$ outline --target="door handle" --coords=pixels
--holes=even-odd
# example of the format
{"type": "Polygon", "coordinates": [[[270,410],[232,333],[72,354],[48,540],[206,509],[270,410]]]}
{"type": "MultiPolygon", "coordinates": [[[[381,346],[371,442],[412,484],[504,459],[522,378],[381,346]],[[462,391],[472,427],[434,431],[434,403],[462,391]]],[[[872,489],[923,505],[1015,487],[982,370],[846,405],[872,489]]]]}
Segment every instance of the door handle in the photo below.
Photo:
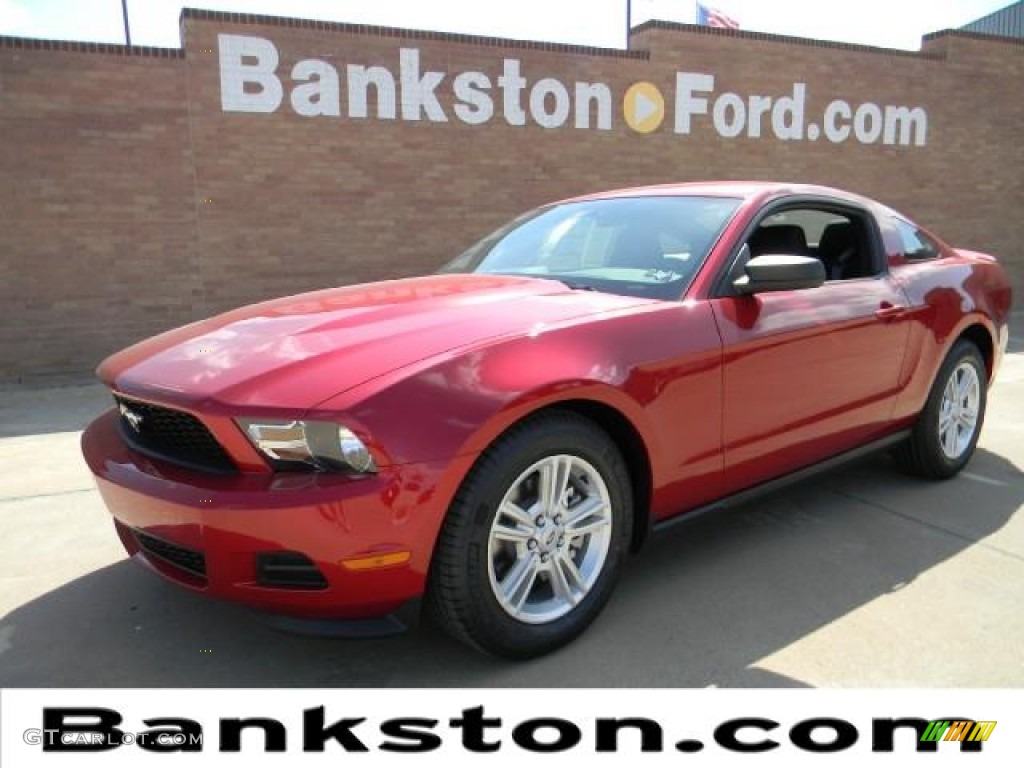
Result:
{"type": "Polygon", "coordinates": [[[905,313],[906,307],[902,305],[895,305],[888,302],[883,302],[875,313],[876,318],[885,321],[889,321],[897,319],[905,313]]]}

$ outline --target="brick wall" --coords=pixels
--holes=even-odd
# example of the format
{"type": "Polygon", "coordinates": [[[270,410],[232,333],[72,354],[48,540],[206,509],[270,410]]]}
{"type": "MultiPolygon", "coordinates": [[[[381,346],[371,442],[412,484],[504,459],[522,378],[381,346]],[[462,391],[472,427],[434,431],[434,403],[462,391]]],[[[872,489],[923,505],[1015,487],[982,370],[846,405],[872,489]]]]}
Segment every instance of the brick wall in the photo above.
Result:
{"type": "Polygon", "coordinates": [[[35,380],[89,371],[103,355],[143,336],[241,303],[319,287],[430,271],[512,215],[546,200],[614,186],[709,178],[778,178],[830,184],[872,195],[931,225],[953,243],[997,253],[1024,292],[1023,142],[1024,44],[957,33],[929,37],[920,55],[654,22],[635,30],[630,53],[186,10],[183,22],[184,52],[0,40],[0,381],[35,380]],[[797,81],[807,83],[807,123],[818,120],[831,99],[924,107],[929,117],[926,146],[777,140],[766,119],[761,138],[721,138],[707,116],[697,116],[689,136],[674,133],[673,96],[677,71],[715,74],[715,93],[786,95],[797,81]],[[453,114],[452,77],[470,69],[496,80],[506,58],[518,60],[529,87],[549,76],[571,87],[575,81],[606,83],[612,95],[611,130],[556,128],[507,125],[497,89],[493,117],[484,125],[467,125],[453,114]],[[399,49],[418,49],[421,69],[448,73],[437,93],[448,122],[415,121],[377,119],[372,97],[369,118],[348,117],[347,65],[384,66],[399,80],[399,49]],[[271,114],[223,111],[218,38],[221,33],[271,40],[279,55],[284,102],[271,114]],[[298,116],[290,104],[292,66],[305,58],[327,62],[340,74],[340,116],[298,116]],[[629,85],[649,80],[667,96],[665,122],[651,134],[632,131],[623,120],[622,98],[629,85]]]}
{"type": "Polygon", "coordinates": [[[90,370],[105,352],[191,319],[202,290],[198,281],[193,166],[189,144],[183,57],[176,51],[105,46],[64,46],[27,41],[3,41],[0,50],[0,380],[57,377],[90,370]]]}

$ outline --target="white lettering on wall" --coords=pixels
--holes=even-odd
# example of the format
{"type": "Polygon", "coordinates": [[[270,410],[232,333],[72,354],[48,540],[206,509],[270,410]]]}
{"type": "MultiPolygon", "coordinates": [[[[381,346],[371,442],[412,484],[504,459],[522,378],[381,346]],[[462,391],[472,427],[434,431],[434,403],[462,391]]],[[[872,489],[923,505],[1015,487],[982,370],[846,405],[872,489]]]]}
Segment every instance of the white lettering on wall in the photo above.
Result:
{"type": "Polygon", "coordinates": [[[394,77],[386,68],[378,66],[367,67],[349,64],[347,68],[348,106],[348,116],[355,118],[368,118],[368,92],[370,87],[374,87],[378,118],[392,120],[396,118],[396,90],[394,77]]]}
{"type": "Polygon", "coordinates": [[[607,83],[578,81],[569,83],[541,72],[524,73],[521,61],[512,57],[500,60],[500,74],[471,70],[453,73],[432,70],[422,62],[420,49],[399,48],[394,66],[347,63],[344,69],[344,88],[336,65],[319,59],[286,59],[286,64],[296,61],[286,76],[278,73],[281,55],[270,39],[221,33],[218,37],[222,111],[272,114],[280,109],[287,88],[291,110],[305,117],[448,122],[447,107],[464,125],[483,126],[493,122],[499,109],[506,125],[518,127],[529,124],[548,129],[613,130],[619,120],[637,133],[686,136],[710,130],[722,138],[814,142],[876,144],[923,147],[927,142],[928,118],[925,108],[834,99],[826,104],[817,121],[808,119],[808,96],[806,82],[794,82],[790,91],[777,96],[731,92],[716,94],[715,74],[679,71],[675,73],[674,120],[670,127],[661,125],[673,95],[648,80],[631,84],[618,97],[607,83]]]}
{"type": "Polygon", "coordinates": [[[880,108],[875,104],[865,103],[858,108],[854,116],[854,133],[859,142],[866,144],[874,143],[879,137],[883,130],[882,113],[880,108]]]}
{"type": "Polygon", "coordinates": [[[517,126],[525,125],[525,113],[522,107],[521,94],[526,85],[526,80],[520,74],[520,62],[515,59],[504,59],[503,73],[498,79],[498,84],[503,93],[503,108],[505,119],[510,125],[517,126]]]}
{"type": "Polygon", "coordinates": [[[690,134],[692,129],[692,117],[696,115],[707,115],[708,107],[707,99],[696,95],[697,92],[708,93],[714,90],[715,76],[707,74],[678,72],[676,80],[675,133],[680,134],[690,134]]]}
{"type": "Polygon", "coordinates": [[[579,129],[589,129],[591,125],[590,121],[592,104],[596,105],[596,127],[600,130],[612,130],[612,97],[610,88],[605,83],[593,83],[577,82],[575,86],[575,127],[579,129]]]}
{"type": "Polygon", "coordinates": [[[842,100],[834,100],[826,109],[824,123],[826,136],[832,143],[840,143],[848,139],[850,132],[849,124],[852,117],[852,111],[849,104],[842,100]]]}
{"type": "Polygon", "coordinates": [[[340,115],[339,81],[336,69],[327,62],[316,60],[304,60],[297,63],[292,70],[291,77],[294,82],[303,83],[293,89],[290,98],[292,107],[297,114],[305,116],[314,116],[323,115],[336,117],[340,115]]]}
{"type": "Polygon", "coordinates": [[[569,95],[563,84],[552,78],[544,78],[536,83],[531,90],[529,103],[531,115],[536,123],[542,127],[549,128],[561,127],[568,118],[570,110],[570,102],[569,95]],[[547,108],[551,102],[551,109],[547,108]]]}
{"type": "Polygon", "coordinates": [[[447,118],[437,98],[435,91],[445,77],[445,73],[430,71],[420,74],[420,52],[416,49],[408,49],[403,48],[400,52],[402,115],[403,120],[416,121],[421,120],[421,114],[425,113],[428,119],[433,122],[446,122],[447,118]]]}
{"type": "Polygon", "coordinates": [[[806,85],[802,83],[794,83],[792,96],[783,96],[776,100],[772,110],[772,125],[775,136],[781,140],[800,140],[803,136],[806,93],[806,85]]]}
{"type": "Polygon", "coordinates": [[[883,143],[887,145],[910,145],[912,141],[915,146],[925,146],[927,130],[927,114],[924,109],[919,107],[912,109],[906,107],[889,105],[885,109],[883,143]],[[897,129],[900,135],[897,141],[897,129]]]}
{"type": "Polygon", "coordinates": [[[713,112],[713,122],[717,132],[725,138],[733,138],[743,132],[746,120],[746,108],[743,99],[735,93],[725,93],[715,101],[713,112]]]}
{"type": "Polygon", "coordinates": [[[747,136],[758,139],[761,135],[761,128],[763,116],[771,110],[772,101],[771,97],[756,95],[751,95],[749,105],[750,110],[747,136]]]}
{"type": "Polygon", "coordinates": [[[222,34],[218,36],[222,111],[267,113],[276,111],[284,97],[282,85],[276,74],[279,59],[277,50],[273,43],[262,38],[222,34]]]}
{"type": "Polygon", "coordinates": [[[491,87],[491,81],[486,75],[480,72],[469,71],[461,74],[456,77],[453,84],[453,91],[461,103],[455,105],[454,110],[457,117],[464,122],[473,125],[479,125],[487,122],[493,117],[494,107],[493,100],[487,92],[491,87]]]}

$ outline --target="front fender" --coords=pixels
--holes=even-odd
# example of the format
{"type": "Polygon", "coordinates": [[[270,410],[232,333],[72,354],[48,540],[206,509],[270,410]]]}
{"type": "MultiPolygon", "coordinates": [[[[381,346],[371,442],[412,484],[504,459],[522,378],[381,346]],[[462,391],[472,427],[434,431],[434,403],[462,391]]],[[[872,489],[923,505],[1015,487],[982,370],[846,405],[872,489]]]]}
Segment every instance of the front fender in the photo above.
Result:
{"type": "Polygon", "coordinates": [[[603,332],[586,332],[580,327],[558,329],[539,336],[514,338],[452,356],[367,394],[357,391],[343,393],[312,410],[307,418],[331,418],[342,412],[347,424],[369,440],[385,463],[403,464],[479,453],[512,424],[534,411],[565,400],[588,399],[616,409],[628,418],[647,441],[657,442],[642,404],[625,387],[637,378],[636,361],[616,359],[630,345],[613,341],[623,333],[617,323],[603,323],[603,332]]]}
{"type": "Polygon", "coordinates": [[[537,410],[571,400],[594,401],[618,412],[630,422],[647,448],[655,486],[677,482],[680,497],[713,482],[720,467],[721,431],[721,342],[707,303],[663,302],[630,312],[547,329],[459,352],[414,371],[400,372],[335,397],[309,412],[308,418],[340,418],[369,443],[380,464],[446,460],[481,452],[511,425],[537,410]]]}

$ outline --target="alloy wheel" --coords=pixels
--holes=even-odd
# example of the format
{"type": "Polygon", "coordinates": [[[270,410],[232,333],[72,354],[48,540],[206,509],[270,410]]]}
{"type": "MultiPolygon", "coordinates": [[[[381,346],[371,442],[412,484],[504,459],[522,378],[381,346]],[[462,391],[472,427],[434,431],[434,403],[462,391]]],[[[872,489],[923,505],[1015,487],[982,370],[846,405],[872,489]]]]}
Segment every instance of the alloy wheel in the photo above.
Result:
{"type": "Polygon", "coordinates": [[[505,493],[490,528],[487,557],[490,586],[499,605],[514,619],[528,624],[545,624],[566,615],[584,599],[600,576],[608,553],[612,532],[612,506],[609,491],[599,472],[588,462],[576,455],[561,454],[544,457],[522,472],[505,493]]]}
{"type": "Polygon", "coordinates": [[[980,395],[980,382],[976,369],[968,361],[963,361],[954,369],[945,386],[939,411],[938,433],[942,452],[948,459],[953,460],[960,458],[970,445],[977,427],[978,422],[980,395]]]}

